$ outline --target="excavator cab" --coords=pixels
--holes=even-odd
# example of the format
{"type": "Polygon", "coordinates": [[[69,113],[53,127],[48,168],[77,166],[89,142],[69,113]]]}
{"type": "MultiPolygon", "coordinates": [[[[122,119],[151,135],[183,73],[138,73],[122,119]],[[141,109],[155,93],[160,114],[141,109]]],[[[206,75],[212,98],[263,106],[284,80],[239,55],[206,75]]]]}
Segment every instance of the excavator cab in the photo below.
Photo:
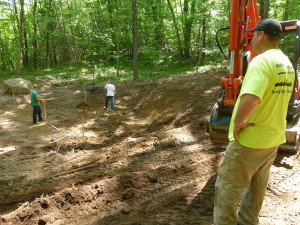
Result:
{"type": "MultiPolygon", "coordinates": [[[[222,87],[220,97],[213,107],[207,128],[210,137],[213,142],[221,144],[228,144],[228,134],[230,122],[234,106],[237,99],[248,64],[255,55],[252,51],[251,41],[252,39],[252,33],[246,31],[253,28],[259,21],[257,6],[255,0],[244,1],[232,0],[230,22],[230,26],[226,28],[221,28],[216,34],[216,41],[224,57],[230,59],[230,74],[222,78],[220,83],[222,87]],[[225,54],[220,45],[218,39],[218,33],[225,30],[229,30],[229,34],[228,55],[225,54]]],[[[283,30],[283,41],[281,49],[290,57],[296,72],[295,75],[294,93],[293,93],[288,107],[286,137],[287,141],[285,144],[280,146],[279,149],[294,152],[298,152],[298,137],[299,139],[298,131],[300,127],[297,127],[300,111],[300,79],[299,66],[300,44],[299,38],[300,36],[300,20],[281,21],[281,23],[283,30]],[[288,53],[284,51],[288,49],[288,53]]]]}

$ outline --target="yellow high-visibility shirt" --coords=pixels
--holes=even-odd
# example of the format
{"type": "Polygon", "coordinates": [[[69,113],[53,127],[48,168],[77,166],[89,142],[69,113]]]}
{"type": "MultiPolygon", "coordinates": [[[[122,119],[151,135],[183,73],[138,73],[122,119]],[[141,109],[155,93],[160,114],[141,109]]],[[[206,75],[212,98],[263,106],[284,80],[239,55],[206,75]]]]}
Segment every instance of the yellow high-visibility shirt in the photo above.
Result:
{"type": "Polygon", "coordinates": [[[233,132],[233,123],[240,100],[240,96],[247,94],[251,94],[260,98],[260,102],[253,113],[245,122],[254,124],[254,125],[240,130],[237,135],[238,142],[242,145],[253,148],[270,148],[285,143],[285,138],[286,118],[289,101],[294,87],[295,73],[292,64],[286,55],[279,49],[270,49],[254,58],[249,65],[242,86],[239,97],[234,108],[230,125],[229,134],[228,136],[230,141],[234,141],[233,132]]]}

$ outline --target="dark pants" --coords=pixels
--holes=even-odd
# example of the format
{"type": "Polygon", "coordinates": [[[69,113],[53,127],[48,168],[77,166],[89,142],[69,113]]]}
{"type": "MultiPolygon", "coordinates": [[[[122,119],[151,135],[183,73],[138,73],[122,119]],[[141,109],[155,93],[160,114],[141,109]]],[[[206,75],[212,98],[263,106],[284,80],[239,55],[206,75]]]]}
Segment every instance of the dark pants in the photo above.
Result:
{"type": "Polygon", "coordinates": [[[39,121],[42,121],[43,120],[41,114],[41,110],[40,106],[33,106],[33,123],[37,123],[37,117],[38,115],[39,121]]]}
{"type": "Polygon", "coordinates": [[[108,104],[109,100],[111,103],[111,110],[114,111],[114,96],[106,96],[105,103],[105,107],[107,110],[108,104]]]}

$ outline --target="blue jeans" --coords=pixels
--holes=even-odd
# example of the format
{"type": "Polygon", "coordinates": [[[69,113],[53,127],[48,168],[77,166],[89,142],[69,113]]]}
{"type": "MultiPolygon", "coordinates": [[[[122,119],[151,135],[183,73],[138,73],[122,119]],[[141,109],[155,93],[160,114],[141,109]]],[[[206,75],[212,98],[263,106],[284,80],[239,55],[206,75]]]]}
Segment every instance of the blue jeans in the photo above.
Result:
{"type": "Polygon", "coordinates": [[[40,106],[33,106],[33,123],[37,123],[37,115],[39,119],[39,121],[42,121],[41,111],[40,106]]]}
{"type": "Polygon", "coordinates": [[[108,104],[109,100],[111,103],[111,111],[114,111],[114,96],[106,96],[105,103],[105,107],[107,110],[108,104]]]}

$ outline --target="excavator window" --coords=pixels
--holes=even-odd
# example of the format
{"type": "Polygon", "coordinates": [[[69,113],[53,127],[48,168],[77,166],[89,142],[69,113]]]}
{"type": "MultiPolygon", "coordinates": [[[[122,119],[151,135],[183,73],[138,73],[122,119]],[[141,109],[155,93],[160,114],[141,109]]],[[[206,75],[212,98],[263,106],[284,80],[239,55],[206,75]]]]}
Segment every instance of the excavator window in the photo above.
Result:
{"type": "Polygon", "coordinates": [[[294,61],[295,45],[295,33],[287,33],[289,34],[285,34],[280,40],[279,44],[279,48],[288,56],[291,61],[294,61]]]}

